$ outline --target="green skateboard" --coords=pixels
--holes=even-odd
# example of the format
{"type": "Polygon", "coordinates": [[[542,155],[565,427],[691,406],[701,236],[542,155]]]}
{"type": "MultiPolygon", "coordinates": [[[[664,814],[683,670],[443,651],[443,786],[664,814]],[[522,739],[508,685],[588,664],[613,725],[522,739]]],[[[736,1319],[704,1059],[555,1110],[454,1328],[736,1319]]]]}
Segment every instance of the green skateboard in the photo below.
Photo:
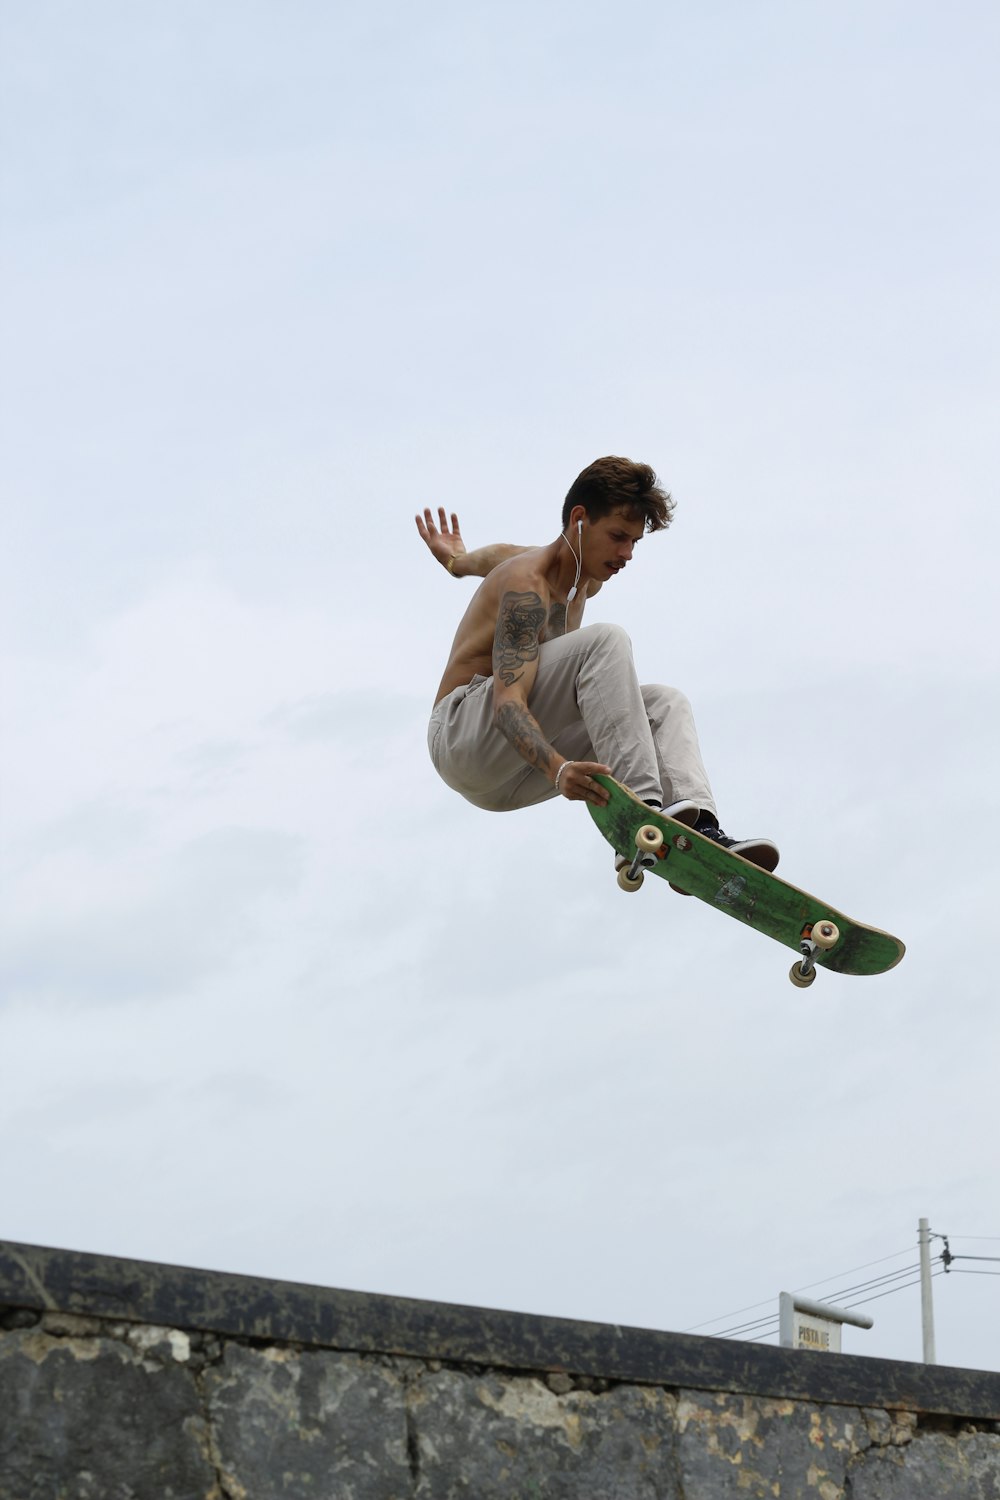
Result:
{"type": "Polygon", "coordinates": [[[619,872],[619,883],[625,890],[638,890],[645,869],[651,869],[679,890],[696,897],[791,948],[800,955],[788,977],[800,988],[813,983],[817,965],[844,974],[879,974],[895,966],[903,957],[905,946],[893,936],[857,922],[675,820],[656,812],[608,775],[594,777],[612,794],[606,808],[587,804],[594,821],[617,853],[633,861],[619,872]]]}

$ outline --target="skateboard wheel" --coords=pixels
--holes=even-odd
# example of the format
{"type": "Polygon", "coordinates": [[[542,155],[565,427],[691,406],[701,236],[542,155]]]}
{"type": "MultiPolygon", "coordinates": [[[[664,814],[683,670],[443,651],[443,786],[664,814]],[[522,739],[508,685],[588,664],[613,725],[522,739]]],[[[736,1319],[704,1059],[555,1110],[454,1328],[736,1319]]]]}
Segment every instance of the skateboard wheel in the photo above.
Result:
{"type": "Polygon", "coordinates": [[[660,829],[652,825],[642,825],[635,835],[635,843],[638,850],[647,853],[655,853],[663,846],[664,836],[660,829]]]}
{"type": "Polygon", "coordinates": [[[814,982],[817,970],[813,967],[804,972],[800,963],[796,962],[789,971],[789,978],[794,986],[801,988],[809,987],[814,982]]]}
{"type": "Polygon", "coordinates": [[[624,891],[631,893],[638,891],[643,882],[644,877],[641,869],[634,878],[630,876],[628,866],[624,866],[618,873],[617,879],[619,887],[624,891]]]}
{"type": "Polygon", "coordinates": [[[812,928],[811,937],[817,948],[825,951],[833,948],[840,938],[839,928],[832,921],[824,920],[814,924],[812,928]]]}

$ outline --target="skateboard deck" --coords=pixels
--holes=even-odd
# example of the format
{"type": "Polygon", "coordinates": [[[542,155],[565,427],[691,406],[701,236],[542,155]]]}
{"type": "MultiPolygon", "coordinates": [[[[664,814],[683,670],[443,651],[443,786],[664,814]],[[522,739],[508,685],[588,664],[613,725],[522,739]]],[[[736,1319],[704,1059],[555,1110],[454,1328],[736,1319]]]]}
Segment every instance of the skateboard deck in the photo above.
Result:
{"type": "Polygon", "coordinates": [[[606,807],[587,804],[591,816],[615,851],[632,860],[633,883],[629,884],[627,867],[620,882],[628,889],[636,889],[646,868],[678,888],[785,945],[802,955],[788,976],[801,988],[813,982],[817,965],[841,974],[881,974],[901,962],[905,945],[892,935],[857,922],[832,907],[646,805],[610,776],[598,775],[594,778],[611,793],[606,807]]]}

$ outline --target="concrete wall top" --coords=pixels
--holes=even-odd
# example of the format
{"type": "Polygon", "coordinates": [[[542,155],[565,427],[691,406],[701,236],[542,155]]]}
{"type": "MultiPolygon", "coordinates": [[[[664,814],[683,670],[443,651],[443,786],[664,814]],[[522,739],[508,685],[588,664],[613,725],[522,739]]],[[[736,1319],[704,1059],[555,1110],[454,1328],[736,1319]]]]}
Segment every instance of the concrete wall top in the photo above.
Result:
{"type": "Polygon", "coordinates": [[[564,1373],[610,1381],[946,1415],[967,1420],[1000,1421],[1000,1373],[871,1358],[795,1351],[741,1342],[355,1292],[0,1241],[0,1310],[21,1308],[161,1326],[363,1354],[387,1354],[509,1371],[564,1373]]]}

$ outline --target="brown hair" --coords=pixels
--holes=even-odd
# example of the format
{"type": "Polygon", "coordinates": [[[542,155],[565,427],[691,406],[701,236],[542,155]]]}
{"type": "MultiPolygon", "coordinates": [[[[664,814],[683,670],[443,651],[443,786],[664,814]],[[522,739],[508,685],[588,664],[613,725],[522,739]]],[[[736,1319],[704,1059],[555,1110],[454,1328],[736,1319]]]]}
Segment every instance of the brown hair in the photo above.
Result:
{"type": "Polygon", "coordinates": [[[620,508],[632,511],[637,519],[643,519],[647,532],[665,529],[672,520],[675,504],[670,495],[658,484],[655,472],[649,465],[634,462],[623,457],[607,456],[595,461],[582,471],[571,486],[564,503],[562,513],[563,526],[567,526],[572,509],[577,505],[583,505],[590,521],[594,521],[620,508]]]}

